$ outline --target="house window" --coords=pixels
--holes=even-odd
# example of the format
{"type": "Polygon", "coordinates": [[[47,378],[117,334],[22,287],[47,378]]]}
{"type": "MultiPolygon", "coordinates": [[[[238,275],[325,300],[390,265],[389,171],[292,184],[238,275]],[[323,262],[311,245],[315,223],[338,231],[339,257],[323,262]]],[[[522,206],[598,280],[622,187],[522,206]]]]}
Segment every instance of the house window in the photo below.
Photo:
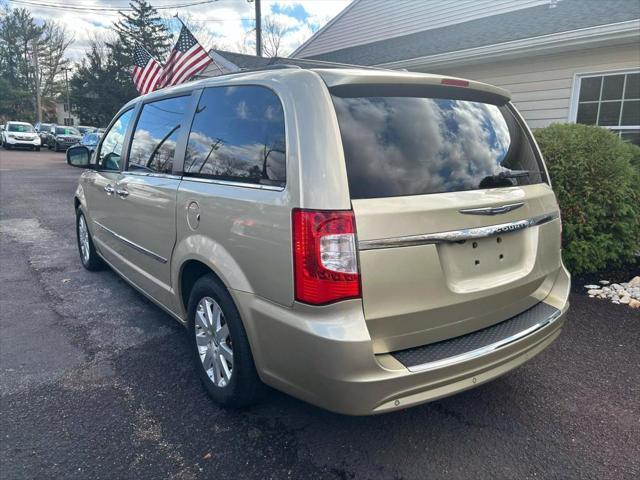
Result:
{"type": "Polygon", "coordinates": [[[631,71],[592,75],[579,76],[577,85],[578,89],[574,100],[577,104],[574,110],[576,123],[601,126],[610,129],[615,132],[623,139],[640,145],[640,71],[631,71]]]}

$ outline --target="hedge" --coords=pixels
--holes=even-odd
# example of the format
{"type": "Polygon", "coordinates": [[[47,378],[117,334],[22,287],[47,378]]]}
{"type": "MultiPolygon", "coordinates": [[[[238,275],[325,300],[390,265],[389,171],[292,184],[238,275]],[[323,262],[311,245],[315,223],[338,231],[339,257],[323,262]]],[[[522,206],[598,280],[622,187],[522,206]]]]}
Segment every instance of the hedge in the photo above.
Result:
{"type": "Polygon", "coordinates": [[[553,187],[559,201],[563,223],[563,259],[568,269],[575,275],[590,273],[620,266],[625,263],[634,261],[635,253],[640,252],[640,148],[624,142],[612,132],[604,128],[575,124],[554,124],[536,131],[535,135],[548,167],[553,187]]]}

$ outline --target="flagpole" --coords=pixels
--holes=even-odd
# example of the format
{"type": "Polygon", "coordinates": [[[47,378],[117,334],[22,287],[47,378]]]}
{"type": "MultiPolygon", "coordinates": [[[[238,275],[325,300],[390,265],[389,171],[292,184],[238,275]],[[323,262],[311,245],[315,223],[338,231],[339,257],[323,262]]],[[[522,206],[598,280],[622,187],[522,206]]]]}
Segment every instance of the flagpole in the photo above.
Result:
{"type": "MultiPolygon", "coordinates": [[[[209,52],[207,50],[207,55],[208,55],[212,62],[216,67],[219,71],[221,75],[225,73],[217,63],[211,56],[209,52]]],[[[173,16],[180,22],[182,26],[188,30],[189,30],[185,23],[182,20],[179,16],[180,15],[176,12],[177,13],[173,16]]],[[[194,37],[195,39],[198,43],[204,49],[197,38],[194,37]]]]}

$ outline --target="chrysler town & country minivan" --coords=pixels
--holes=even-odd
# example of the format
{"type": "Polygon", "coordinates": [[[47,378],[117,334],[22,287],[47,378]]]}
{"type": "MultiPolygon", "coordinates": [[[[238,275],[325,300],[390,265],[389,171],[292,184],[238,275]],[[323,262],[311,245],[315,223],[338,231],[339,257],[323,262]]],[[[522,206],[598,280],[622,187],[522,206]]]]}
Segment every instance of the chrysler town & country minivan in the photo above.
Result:
{"type": "Polygon", "coordinates": [[[508,372],[538,354],[558,337],[568,306],[569,276],[561,261],[561,226],[558,206],[539,150],[530,132],[503,89],[472,81],[424,74],[369,69],[289,68],[236,73],[168,88],[131,100],[115,117],[92,155],[81,145],[67,151],[68,164],[84,168],[74,197],[80,261],[89,271],[107,265],[188,328],[195,367],[210,397],[223,406],[245,406],[255,401],[265,384],[319,406],[345,414],[373,414],[409,407],[477,386],[508,372]]]}

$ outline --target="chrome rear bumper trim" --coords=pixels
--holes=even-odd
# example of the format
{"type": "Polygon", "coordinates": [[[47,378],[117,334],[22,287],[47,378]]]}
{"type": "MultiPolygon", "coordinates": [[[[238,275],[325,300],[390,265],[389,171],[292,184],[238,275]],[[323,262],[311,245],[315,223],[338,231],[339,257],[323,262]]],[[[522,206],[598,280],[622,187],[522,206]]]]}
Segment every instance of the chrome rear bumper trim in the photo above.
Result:
{"type": "Polygon", "coordinates": [[[368,250],[414,246],[444,243],[451,243],[475,239],[483,238],[495,235],[508,233],[544,224],[559,218],[559,212],[554,212],[542,215],[522,220],[483,227],[465,229],[436,233],[415,235],[368,240],[360,240],[358,243],[359,250],[368,250]]]}
{"type": "Polygon", "coordinates": [[[561,315],[561,311],[542,302],[530,309],[512,318],[488,328],[459,337],[429,345],[392,353],[395,358],[402,363],[411,372],[421,372],[443,368],[466,362],[489,354],[512,343],[522,339],[535,332],[554,323],[561,315]],[[441,352],[448,349],[453,351],[462,349],[468,343],[473,344],[473,336],[499,334],[501,329],[509,330],[509,323],[512,323],[512,327],[520,324],[527,327],[513,333],[509,332],[506,336],[498,340],[458,354],[419,364],[409,364],[417,358],[427,356],[437,357],[439,353],[434,351],[434,347],[441,352]]]}

